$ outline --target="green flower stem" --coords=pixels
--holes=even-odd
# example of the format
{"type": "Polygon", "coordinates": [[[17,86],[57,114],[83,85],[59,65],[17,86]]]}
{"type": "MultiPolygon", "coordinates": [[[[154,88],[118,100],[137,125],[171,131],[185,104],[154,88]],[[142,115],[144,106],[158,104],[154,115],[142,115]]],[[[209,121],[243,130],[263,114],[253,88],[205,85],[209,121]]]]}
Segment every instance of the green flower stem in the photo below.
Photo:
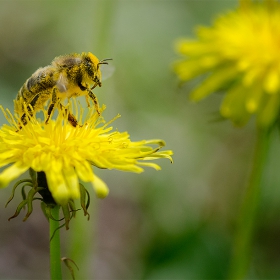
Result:
{"type": "Polygon", "coordinates": [[[50,238],[52,238],[50,241],[50,270],[51,280],[58,280],[62,279],[61,264],[60,243],[60,230],[57,230],[54,235],[54,231],[60,226],[59,223],[59,208],[61,208],[57,205],[52,209],[51,213],[54,220],[53,219],[49,219],[50,229],[50,238]]]}
{"type": "Polygon", "coordinates": [[[247,274],[252,252],[252,241],[260,198],[261,190],[261,183],[262,175],[265,164],[269,143],[269,131],[264,129],[258,129],[257,142],[255,148],[254,162],[248,187],[247,187],[243,203],[240,210],[240,215],[237,222],[236,236],[235,236],[232,260],[230,270],[229,279],[243,279],[247,274]]]}

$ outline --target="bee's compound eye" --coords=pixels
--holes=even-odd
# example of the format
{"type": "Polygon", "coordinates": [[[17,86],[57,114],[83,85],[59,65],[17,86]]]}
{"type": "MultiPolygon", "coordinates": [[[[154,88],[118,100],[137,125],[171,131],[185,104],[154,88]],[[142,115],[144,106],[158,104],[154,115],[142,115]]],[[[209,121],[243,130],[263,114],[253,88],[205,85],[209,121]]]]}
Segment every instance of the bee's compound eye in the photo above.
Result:
{"type": "Polygon", "coordinates": [[[86,67],[91,68],[92,66],[92,62],[88,60],[85,60],[85,63],[86,67]]]}

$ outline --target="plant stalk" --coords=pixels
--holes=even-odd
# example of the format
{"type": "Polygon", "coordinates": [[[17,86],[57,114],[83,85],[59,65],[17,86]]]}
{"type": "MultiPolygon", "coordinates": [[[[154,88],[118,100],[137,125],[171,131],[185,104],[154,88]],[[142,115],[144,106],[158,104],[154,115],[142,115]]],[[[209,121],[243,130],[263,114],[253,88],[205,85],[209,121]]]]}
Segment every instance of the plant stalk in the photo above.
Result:
{"type": "Polygon", "coordinates": [[[59,211],[60,207],[57,205],[52,208],[51,212],[53,219],[49,219],[50,229],[50,239],[51,237],[50,244],[50,272],[51,280],[62,280],[61,263],[60,242],[60,238],[59,221],[59,211]],[[54,232],[57,228],[58,230],[54,234],[54,232]]]}
{"type": "Polygon", "coordinates": [[[244,200],[242,204],[237,222],[237,225],[235,239],[233,243],[233,253],[229,276],[229,279],[244,279],[247,275],[252,253],[252,243],[253,237],[259,205],[261,193],[261,183],[262,175],[266,161],[270,138],[269,135],[269,131],[265,129],[259,129],[258,132],[255,150],[253,166],[248,186],[245,192],[244,200]]]}

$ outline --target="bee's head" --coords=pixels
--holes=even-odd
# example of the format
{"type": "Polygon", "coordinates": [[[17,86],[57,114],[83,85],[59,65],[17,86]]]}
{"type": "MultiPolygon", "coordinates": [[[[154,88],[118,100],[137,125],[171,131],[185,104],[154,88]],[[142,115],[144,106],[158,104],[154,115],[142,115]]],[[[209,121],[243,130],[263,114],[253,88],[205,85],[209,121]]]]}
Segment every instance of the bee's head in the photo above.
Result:
{"type": "Polygon", "coordinates": [[[97,84],[100,88],[101,84],[101,76],[100,65],[103,64],[108,64],[107,60],[112,60],[110,59],[104,59],[100,61],[99,60],[96,56],[89,52],[90,53],[87,53],[85,57],[86,65],[86,70],[88,74],[90,79],[95,83],[93,87],[97,86],[97,84]]]}

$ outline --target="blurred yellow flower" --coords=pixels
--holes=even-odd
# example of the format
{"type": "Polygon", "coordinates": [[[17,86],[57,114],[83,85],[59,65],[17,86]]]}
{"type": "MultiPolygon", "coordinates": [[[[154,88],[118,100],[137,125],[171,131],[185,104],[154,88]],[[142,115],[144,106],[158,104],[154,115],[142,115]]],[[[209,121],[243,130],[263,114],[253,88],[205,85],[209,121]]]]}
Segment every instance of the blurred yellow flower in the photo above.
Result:
{"type": "Polygon", "coordinates": [[[185,58],[175,63],[175,71],[182,82],[201,76],[203,80],[191,94],[191,100],[198,101],[212,93],[219,91],[227,91],[219,110],[222,116],[231,119],[236,125],[242,125],[246,123],[252,114],[256,114],[258,126],[265,127],[272,125],[278,119],[280,100],[280,4],[274,0],[261,3],[255,3],[247,1],[247,5],[220,16],[216,19],[212,27],[198,27],[196,34],[198,38],[194,40],[182,39],[176,44],[177,51],[185,58]]]}
{"type": "MultiPolygon", "coordinates": [[[[76,104],[76,110],[69,109],[69,113],[75,113],[82,126],[74,127],[67,121],[68,115],[61,109],[56,119],[51,119],[47,125],[44,120],[40,120],[32,117],[27,125],[23,125],[22,129],[18,130],[18,118],[13,116],[8,110],[5,111],[1,108],[10,124],[2,126],[0,130],[0,167],[10,164],[0,175],[0,187],[4,187],[30,168],[37,172],[45,172],[48,186],[48,188],[57,204],[63,205],[67,204],[70,199],[80,198],[80,192],[79,179],[84,182],[90,182],[94,188],[98,197],[105,197],[108,193],[107,185],[94,173],[91,165],[104,169],[114,169],[139,173],[143,171],[142,167],[147,166],[160,170],[159,165],[146,161],[162,158],[167,158],[171,160],[172,151],[158,151],[165,143],[161,140],[144,140],[136,142],[131,141],[127,132],[123,132],[113,131],[113,128],[109,126],[111,122],[105,122],[91,107],[86,115],[76,104]]],[[[47,114],[45,110],[45,120],[47,114]]]]}

